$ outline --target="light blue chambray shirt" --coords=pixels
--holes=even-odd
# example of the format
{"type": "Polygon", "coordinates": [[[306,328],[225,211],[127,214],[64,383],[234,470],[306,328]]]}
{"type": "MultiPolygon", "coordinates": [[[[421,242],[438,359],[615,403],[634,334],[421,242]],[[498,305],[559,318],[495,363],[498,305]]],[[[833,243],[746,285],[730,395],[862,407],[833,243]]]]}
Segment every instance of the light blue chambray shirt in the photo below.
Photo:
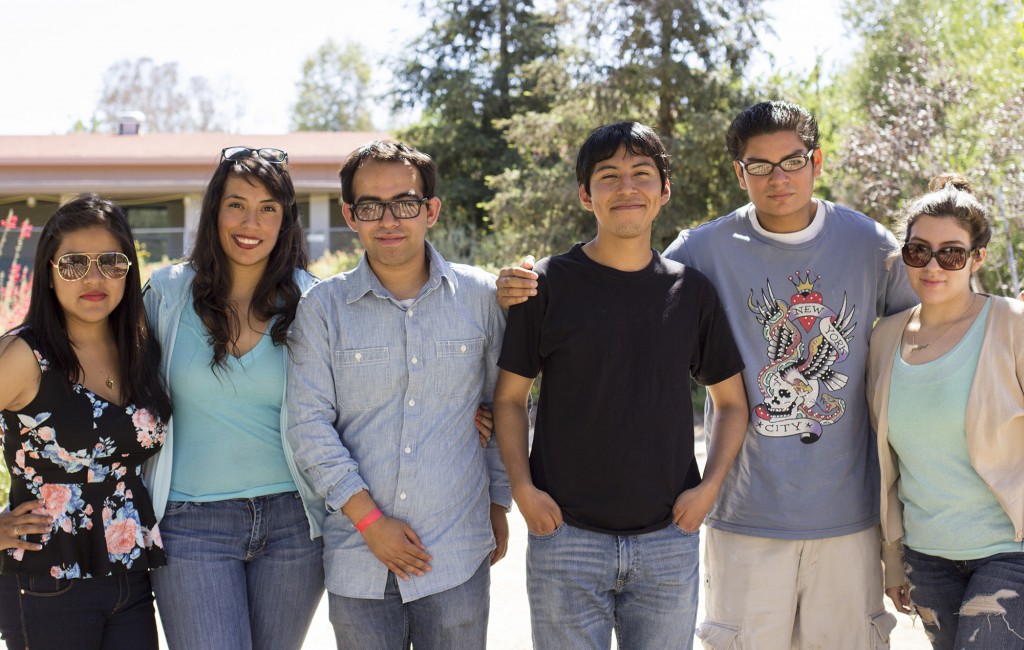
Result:
{"type": "Polygon", "coordinates": [[[447,263],[428,243],[430,277],[411,306],[404,308],[382,285],[364,258],[355,269],[321,282],[302,297],[292,328],[287,397],[289,420],[287,438],[299,468],[309,474],[317,491],[325,498],[329,514],[324,525],[324,554],[327,590],[346,597],[383,598],[388,570],[373,554],[340,508],[356,493],[366,488],[385,515],[405,521],[419,536],[432,557],[430,573],[398,583],[404,602],[444,591],[466,582],[495,547],[489,516],[490,502],[509,508],[512,493],[493,438],[486,449],[481,448],[473,420],[478,403],[492,401],[506,316],[495,300],[495,276],[470,266],[447,263]]]}

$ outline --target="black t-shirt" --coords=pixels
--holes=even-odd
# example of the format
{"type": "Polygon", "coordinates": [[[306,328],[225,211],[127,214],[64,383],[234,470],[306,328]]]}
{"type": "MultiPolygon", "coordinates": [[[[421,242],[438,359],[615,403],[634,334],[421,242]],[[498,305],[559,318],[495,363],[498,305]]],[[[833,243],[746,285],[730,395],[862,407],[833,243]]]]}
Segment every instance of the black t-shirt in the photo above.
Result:
{"type": "Polygon", "coordinates": [[[645,270],[624,272],[593,262],[577,243],[568,253],[540,260],[534,269],[539,275],[538,296],[510,310],[499,366],[523,377],[535,377],[543,370],[535,434],[530,460],[533,484],[550,494],[559,505],[567,522],[585,529],[616,534],[635,534],[656,530],[671,523],[671,510],[677,495],[701,482],[693,451],[693,413],[689,383],[690,374],[703,384],[718,384],[744,368],[723,309],[712,284],[698,271],[661,257],[656,251],[645,270]]]}

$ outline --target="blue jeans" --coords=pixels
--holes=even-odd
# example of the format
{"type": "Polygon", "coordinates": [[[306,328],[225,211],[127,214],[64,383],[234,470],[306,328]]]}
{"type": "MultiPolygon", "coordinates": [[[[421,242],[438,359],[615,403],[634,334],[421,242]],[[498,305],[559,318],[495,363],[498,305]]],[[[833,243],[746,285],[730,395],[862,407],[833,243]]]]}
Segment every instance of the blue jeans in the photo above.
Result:
{"type": "Polygon", "coordinates": [[[32,576],[13,574],[0,575],[0,632],[9,649],[52,649],[111,650],[125,648],[144,650],[158,650],[158,641],[149,574],[145,571],[130,571],[110,576],[84,579],[55,579],[48,576],[32,576]]]}
{"type": "Polygon", "coordinates": [[[472,650],[485,648],[488,622],[490,577],[488,556],[468,581],[445,591],[405,603],[401,599],[395,574],[389,571],[383,600],[352,598],[329,593],[329,616],[335,632],[338,650],[407,650],[411,645],[417,650],[472,650]]]}
{"type": "Polygon", "coordinates": [[[527,558],[527,583],[531,614],[533,642],[537,650],[608,649],[613,626],[620,648],[643,649],[692,648],[698,596],[699,533],[685,533],[674,524],[647,534],[621,536],[592,532],[563,523],[550,536],[529,535],[527,558]]]}
{"type": "Polygon", "coordinates": [[[292,492],[253,498],[205,502],[169,502],[160,528],[169,564],[152,572],[153,585],[165,634],[171,650],[283,650],[300,649],[324,588],[321,539],[310,540],[308,524],[299,494],[292,492]]]}
{"type": "Polygon", "coordinates": [[[904,558],[911,587],[910,595],[935,650],[969,647],[973,650],[1024,650],[1024,553],[1003,553],[976,560],[956,561],[923,554],[904,547],[904,558]]]}

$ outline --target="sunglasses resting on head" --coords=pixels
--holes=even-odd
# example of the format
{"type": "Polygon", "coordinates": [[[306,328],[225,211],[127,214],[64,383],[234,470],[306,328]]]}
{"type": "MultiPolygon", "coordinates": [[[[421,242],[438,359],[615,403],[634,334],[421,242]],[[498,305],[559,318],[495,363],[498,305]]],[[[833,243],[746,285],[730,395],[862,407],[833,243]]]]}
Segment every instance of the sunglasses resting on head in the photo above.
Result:
{"type": "Polygon", "coordinates": [[[254,148],[242,146],[225,147],[221,153],[221,162],[226,160],[235,161],[255,156],[274,164],[282,164],[286,163],[288,159],[288,155],[285,151],[275,148],[254,148]]]}

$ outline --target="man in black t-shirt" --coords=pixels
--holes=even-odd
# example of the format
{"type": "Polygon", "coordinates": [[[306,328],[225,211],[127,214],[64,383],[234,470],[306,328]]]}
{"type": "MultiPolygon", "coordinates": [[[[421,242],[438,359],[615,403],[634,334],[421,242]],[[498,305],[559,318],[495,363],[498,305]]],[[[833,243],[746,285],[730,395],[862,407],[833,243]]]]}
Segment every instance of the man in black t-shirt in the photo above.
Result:
{"type": "Polygon", "coordinates": [[[698,531],[742,443],[747,419],[747,403],[740,373],[743,367],[723,309],[710,282],[697,271],[661,257],[650,247],[652,222],[671,194],[665,145],[649,127],[625,121],[595,129],[579,151],[576,167],[580,201],[597,219],[597,237],[562,254],[538,262],[538,297],[511,308],[499,364],[501,371],[494,399],[495,429],[516,502],[530,531],[527,571],[534,645],[538,648],[609,647],[613,625],[623,647],[690,647],[695,622],[698,584],[698,531]],[[703,481],[694,458],[690,375],[706,385],[716,405],[713,440],[703,481]],[[543,371],[533,451],[528,457],[527,398],[535,377],[543,371]]]}

